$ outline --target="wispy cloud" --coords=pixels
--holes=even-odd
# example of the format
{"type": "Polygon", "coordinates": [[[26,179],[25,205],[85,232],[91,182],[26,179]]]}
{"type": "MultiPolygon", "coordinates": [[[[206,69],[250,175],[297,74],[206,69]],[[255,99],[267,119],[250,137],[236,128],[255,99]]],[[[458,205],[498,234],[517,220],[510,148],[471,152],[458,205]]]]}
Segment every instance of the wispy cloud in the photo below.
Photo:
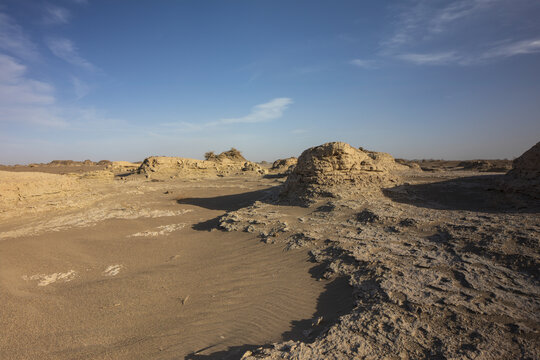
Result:
{"type": "Polygon", "coordinates": [[[439,6],[440,3],[432,0],[416,0],[408,3],[404,9],[399,13],[395,33],[388,39],[383,42],[384,47],[398,47],[402,45],[426,40],[449,29],[456,22],[471,17],[481,12],[489,9],[502,0],[457,0],[451,1],[445,6],[439,6]]]}
{"type": "Polygon", "coordinates": [[[242,117],[234,118],[226,118],[214,121],[204,123],[178,122],[161,124],[161,126],[181,132],[190,132],[204,130],[212,127],[235,124],[252,124],[266,122],[277,119],[282,117],[284,112],[293,101],[291,98],[276,98],[268,102],[254,106],[250,113],[242,117]]]}
{"type": "Polygon", "coordinates": [[[454,52],[446,52],[442,53],[427,53],[421,54],[417,53],[401,54],[396,57],[406,61],[419,65],[444,65],[455,62],[460,60],[460,57],[454,52]]]}
{"type": "Polygon", "coordinates": [[[45,6],[43,21],[44,23],[50,25],[64,24],[69,22],[71,18],[71,14],[70,11],[62,7],[57,6],[49,4],[45,6]]]}
{"type": "Polygon", "coordinates": [[[228,118],[222,119],[211,124],[226,124],[249,123],[257,123],[264,122],[276,119],[282,117],[283,113],[293,101],[289,98],[277,98],[265,103],[254,106],[251,112],[247,115],[242,117],[234,118],[228,118]]]}
{"type": "Polygon", "coordinates": [[[349,62],[350,64],[360,68],[367,69],[373,69],[377,67],[377,63],[373,60],[358,59],[354,59],[349,62]]]}
{"type": "Polygon", "coordinates": [[[477,13],[487,9],[501,1],[499,0],[461,0],[453,2],[439,10],[436,11],[433,17],[429,22],[428,32],[441,32],[445,30],[447,26],[450,26],[452,22],[468,17],[472,16],[477,13]]]}
{"type": "Polygon", "coordinates": [[[513,42],[507,43],[493,48],[489,50],[483,54],[484,58],[510,57],[516,55],[537,53],[540,52],[540,37],[535,39],[531,39],[513,42]]]}
{"type": "Polygon", "coordinates": [[[89,70],[96,70],[96,67],[90,62],[79,55],[78,50],[72,41],[68,39],[64,38],[49,38],[46,43],[51,52],[56,56],[73,65],[89,70]]]}
{"type": "Polygon", "coordinates": [[[470,54],[462,53],[458,53],[454,51],[439,53],[412,53],[395,55],[397,58],[418,65],[454,65],[469,66],[482,64],[502,58],[506,58],[518,55],[527,54],[540,53],[540,38],[536,39],[532,39],[512,42],[506,42],[502,45],[495,46],[481,52],[470,54]]]}
{"type": "Polygon", "coordinates": [[[457,65],[464,66],[479,65],[499,59],[520,55],[540,52],[540,38],[524,39],[519,39],[512,41],[501,41],[502,31],[494,32],[489,35],[479,30],[488,27],[498,28],[504,23],[508,38],[516,36],[517,31],[513,33],[520,26],[510,17],[530,9],[540,10],[540,5],[533,0],[520,0],[520,6],[513,6],[511,1],[503,0],[461,0],[445,1],[441,7],[441,2],[429,0],[410,0],[407,7],[402,7],[398,14],[394,34],[382,42],[380,55],[419,65],[457,65]]]}
{"type": "Polygon", "coordinates": [[[49,126],[63,126],[67,124],[57,115],[55,109],[51,106],[55,104],[54,88],[49,84],[31,79],[26,76],[27,68],[12,57],[6,55],[0,54],[0,122],[27,123],[49,126]]]}
{"type": "MultiPolygon", "coordinates": [[[[30,78],[27,67],[19,61],[12,57],[4,54],[0,54],[0,125],[9,123],[21,126],[37,126],[84,131],[126,128],[126,122],[109,117],[103,112],[93,108],[87,108],[75,106],[63,106],[59,104],[55,95],[55,88],[50,84],[30,78]]],[[[83,97],[89,90],[88,85],[74,76],[72,79],[76,95],[83,97]]]]}
{"type": "Polygon", "coordinates": [[[0,12],[0,49],[17,57],[29,60],[34,60],[40,57],[39,56],[36,45],[34,44],[24,32],[22,28],[10,17],[7,14],[0,12]]]}

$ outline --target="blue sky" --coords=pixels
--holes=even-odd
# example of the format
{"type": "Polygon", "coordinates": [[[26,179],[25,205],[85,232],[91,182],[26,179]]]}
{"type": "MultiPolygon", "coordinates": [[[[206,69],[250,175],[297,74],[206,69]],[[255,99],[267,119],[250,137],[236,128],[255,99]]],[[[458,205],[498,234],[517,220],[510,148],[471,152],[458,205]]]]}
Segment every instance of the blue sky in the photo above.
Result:
{"type": "Polygon", "coordinates": [[[151,154],[200,158],[207,150],[222,151],[234,146],[252,160],[273,160],[280,157],[298,156],[303,149],[336,139],[399,157],[460,159],[517,157],[540,139],[540,0],[523,0],[275,1],[265,0],[227,1],[152,1],[58,0],[42,1],[4,0],[0,5],[0,164],[46,162],[54,159],[141,160],[151,154]]]}

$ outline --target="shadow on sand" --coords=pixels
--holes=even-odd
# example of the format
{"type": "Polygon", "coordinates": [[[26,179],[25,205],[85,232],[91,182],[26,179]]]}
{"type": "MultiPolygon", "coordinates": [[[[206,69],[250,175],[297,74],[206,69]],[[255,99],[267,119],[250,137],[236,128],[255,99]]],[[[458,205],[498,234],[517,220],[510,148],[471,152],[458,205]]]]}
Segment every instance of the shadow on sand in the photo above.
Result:
{"type": "MultiPolygon", "coordinates": [[[[314,341],[318,335],[324,332],[330,326],[336,322],[339,317],[345,314],[350,313],[353,307],[353,301],[352,288],[348,283],[347,279],[343,277],[339,277],[330,282],[325,286],[325,290],[319,297],[317,301],[317,309],[312,318],[308,319],[291,321],[291,328],[282,334],[280,341],[302,341],[306,343],[310,343],[314,341]],[[319,318],[323,319],[318,325],[317,322],[319,318]]],[[[189,354],[184,358],[187,360],[224,360],[241,359],[242,355],[247,351],[263,347],[268,347],[271,345],[253,344],[246,344],[238,346],[229,347],[228,349],[207,354],[200,354],[210,350],[220,344],[214,344],[189,354]]],[[[310,272],[314,277],[319,266],[315,266],[310,272]]]]}
{"type": "Polygon", "coordinates": [[[438,182],[413,185],[409,184],[401,185],[383,190],[384,195],[396,202],[432,209],[459,210],[494,213],[537,213],[540,209],[540,202],[536,200],[523,195],[502,191],[501,185],[505,175],[481,175],[454,179],[438,182]]]}
{"type": "Polygon", "coordinates": [[[280,186],[276,186],[269,188],[243,193],[211,197],[185,198],[177,199],[177,204],[184,204],[193,205],[212,210],[234,211],[251,205],[256,201],[264,201],[277,194],[280,186]]]}
{"type": "MultiPolygon", "coordinates": [[[[178,204],[184,204],[197,206],[211,210],[234,211],[252,205],[257,201],[261,201],[264,202],[276,197],[281,186],[276,186],[269,188],[244,193],[203,198],[202,197],[194,198],[184,198],[176,200],[178,204]]],[[[220,219],[222,215],[216,217],[209,220],[194,224],[192,228],[199,231],[210,231],[219,228],[220,219]]]]}

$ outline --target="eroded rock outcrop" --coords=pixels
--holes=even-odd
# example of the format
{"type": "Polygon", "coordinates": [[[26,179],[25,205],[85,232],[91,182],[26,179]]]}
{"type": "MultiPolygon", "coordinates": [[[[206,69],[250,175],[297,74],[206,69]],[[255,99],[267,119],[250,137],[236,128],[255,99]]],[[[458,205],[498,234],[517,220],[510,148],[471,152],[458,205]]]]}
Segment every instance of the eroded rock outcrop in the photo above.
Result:
{"type": "Polygon", "coordinates": [[[512,169],[506,176],[506,184],[508,190],[519,192],[536,198],[540,198],[540,142],[539,142],[519,157],[514,160],[512,169]]]}
{"type": "Polygon", "coordinates": [[[213,154],[212,152],[205,154],[206,160],[201,160],[178,157],[153,156],[145,159],[136,172],[149,176],[190,177],[226,176],[229,175],[250,173],[257,174],[262,174],[266,172],[260,165],[246,160],[239,151],[234,148],[218,155],[213,154]]]}
{"type": "Polygon", "coordinates": [[[400,178],[392,171],[404,166],[396,163],[390,155],[383,153],[377,153],[359,149],[342,142],[331,142],[305,150],[298,159],[298,163],[285,184],[282,193],[282,197],[306,203],[312,202],[316,198],[320,196],[338,197],[346,197],[360,193],[380,193],[380,188],[395,185],[400,178]]]}
{"type": "Polygon", "coordinates": [[[272,165],[271,170],[277,172],[292,172],[298,161],[299,160],[295,157],[288,157],[290,158],[280,159],[276,160],[272,165]]]}

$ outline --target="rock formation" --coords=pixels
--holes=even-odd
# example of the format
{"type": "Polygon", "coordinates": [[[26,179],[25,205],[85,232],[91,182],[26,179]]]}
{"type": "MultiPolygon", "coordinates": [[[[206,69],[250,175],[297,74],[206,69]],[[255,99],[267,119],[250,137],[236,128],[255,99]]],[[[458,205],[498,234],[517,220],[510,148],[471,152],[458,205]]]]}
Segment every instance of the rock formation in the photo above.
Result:
{"type": "Polygon", "coordinates": [[[155,156],[145,159],[137,170],[139,174],[144,174],[148,176],[170,176],[193,177],[224,176],[236,174],[251,173],[262,174],[266,172],[260,165],[246,160],[237,149],[233,148],[216,156],[213,152],[205,153],[206,160],[200,160],[178,157],[173,157],[155,156]]]}
{"type": "Polygon", "coordinates": [[[275,160],[271,168],[272,171],[281,172],[292,172],[298,161],[299,160],[295,157],[290,157],[288,158],[275,160]]]}
{"type": "Polygon", "coordinates": [[[342,142],[331,142],[305,150],[298,159],[298,163],[284,185],[282,196],[294,200],[306,203],[312,202],[314,198],[321,196],[344,197],[360,193],[378,192],[382,187],[391,186],[397,182],[399,177],[391,172],[403,166],[396,163],[390,155],[383,153],[377,153],[358,149],[342,142]]]}
{"type": "Polygon", "coordinates": [[[540,141],[538,143],[514,160],[512,169],[506,176],[506,184],[508,190],[519,192],[536,198],[540,198],[540,141]]]}

